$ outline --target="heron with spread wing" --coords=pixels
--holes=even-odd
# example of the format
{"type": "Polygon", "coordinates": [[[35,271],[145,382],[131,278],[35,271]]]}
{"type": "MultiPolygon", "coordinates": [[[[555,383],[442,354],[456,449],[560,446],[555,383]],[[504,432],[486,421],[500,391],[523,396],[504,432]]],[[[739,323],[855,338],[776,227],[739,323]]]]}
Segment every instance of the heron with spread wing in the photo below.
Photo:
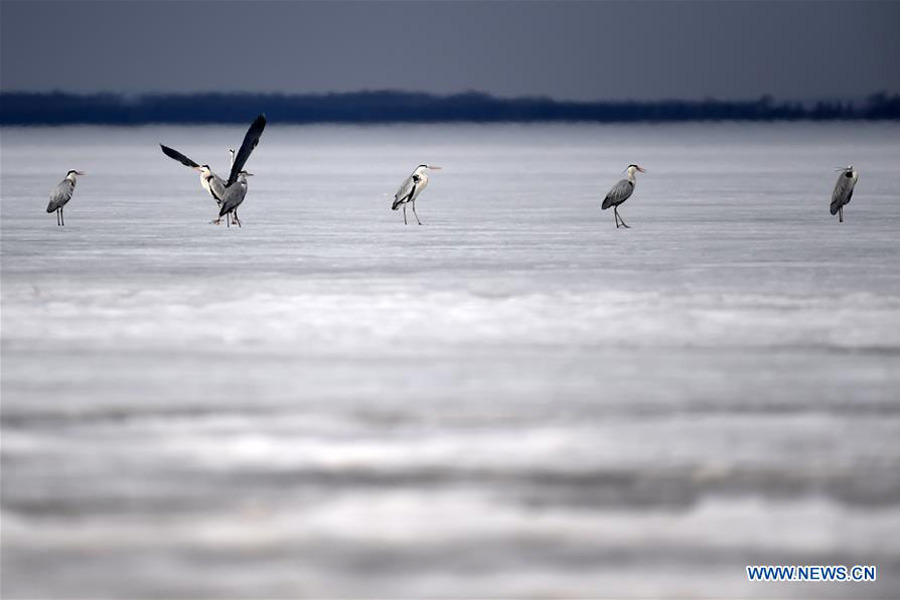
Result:
{"type": "Polygon", "coordinates": [[[266,125],[266,118],[264,114],[260,114],[251,125],[245,136],[242,144],[236,155],[233,149],[229,148],[231,159],[231,168],[228,180],[223,179],[211,171],[209,165],[200,165],[185,155],[171,148],[161,144],[162,152],[171,158],[199,172],[202,186],[216,202],[220,210],[220,215],[213,223],[220,224],[222,216],[226,216],[229,227],[232,219],[240,226],[240,221],[237,217],[235,205],[230,211],[222,212],[226,197],[230,195],[233,199],[238,190],[229,191],[229,187],[236,186],[243,189],[242,201],[246,191],[246,179],[242,174],[244,165],[255,148],[266,125]]]}

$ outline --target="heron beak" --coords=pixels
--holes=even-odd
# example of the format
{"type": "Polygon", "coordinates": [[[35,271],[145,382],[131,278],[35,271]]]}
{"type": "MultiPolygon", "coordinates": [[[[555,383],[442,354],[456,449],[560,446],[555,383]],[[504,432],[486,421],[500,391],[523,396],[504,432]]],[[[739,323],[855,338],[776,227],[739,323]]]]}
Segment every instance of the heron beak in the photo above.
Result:
{"type": "Polygon", "coordinates": [[[253,173],[249,173],[245,172],[244,175],[250,177],[250,176],[254,176],[254,174],[253,173]]]}
{"type": "Polygon", "coordinates": [[[639,166],[636,166],[636,167],[639,172],[646,173],[647,171],[643,168],[639,166]]]}
{"type": "Polygon", "coordinates": [[[198,167],[193,167],[194,170],[200,172],[204,171],[203,170],[202,167],[196,166],[198,167]]]}
{"type": "Polygon", "coordinates": [[[442,168],[443,167],[430,165],[427,167],[431,170],[441,170],[442,168]]]}
{"type": "Polygon", "coordinates": [[[85,172],[77,171],[75,171],[76,174],[80,176],[85,176],[86,174],[85,172]]]}

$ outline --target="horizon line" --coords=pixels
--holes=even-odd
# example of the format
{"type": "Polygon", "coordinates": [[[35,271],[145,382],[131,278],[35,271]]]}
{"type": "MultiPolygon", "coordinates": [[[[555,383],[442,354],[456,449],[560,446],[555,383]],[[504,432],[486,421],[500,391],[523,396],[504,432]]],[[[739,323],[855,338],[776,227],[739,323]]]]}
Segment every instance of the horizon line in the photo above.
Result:
{"type": "Polygon", "coordinates": [[[453,94],[440,94],[383,89],[358,91],[298,94],[258,92],[199,92],[145,93],[134,95],[112,92],[76,93],[59,91],[43,92],[0,92],[0,125],[200,123],[240,123],[250,115],[267,112],[272,120],[295,123],[480,122],[526,122],[555,121],[608,122],[730,120],[900,120],[900,95],[877,90],[861,101],[821,99],[804,102],[778,99],[769,94],[743,100],[697,99],[563,101],[541,96],[499,97],[475,90],[453,94]]]}

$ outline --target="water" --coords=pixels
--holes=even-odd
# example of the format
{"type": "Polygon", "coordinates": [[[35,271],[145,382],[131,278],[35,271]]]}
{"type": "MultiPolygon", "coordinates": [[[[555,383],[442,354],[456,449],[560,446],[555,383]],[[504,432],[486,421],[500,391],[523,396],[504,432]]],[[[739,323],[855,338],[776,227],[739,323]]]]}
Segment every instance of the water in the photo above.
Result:
{"type": "Polygon", "coordinates": [[[253,173],[240,229],[208,225],[216,210],[193,172],[160,154],[157,143],[166,143],[222,172],[242,128],[116,127],[2,130],[2,591],[8,597],[460,597],[464,596],[897,597],[900,589],[900,281],[900,124],[288,127],[272,123],[248,166],[253,173]],[[877,564],[876,584],[763,584],[746,582],[745,564],[877,564]],[[389,204],[400,181],[421,161],[441,165],[417,206],[425,226],[405,226],[389,204]],[[630,161],[648,168],[621,213],[632,229],[619,231],[598,202],[630,161]],[[843,226],[828,214],[834,167],[854,163],[861,177],[843,226]],[[85,170],[61,229],[45,211],[48,192],[70,167],[85,170]]]}

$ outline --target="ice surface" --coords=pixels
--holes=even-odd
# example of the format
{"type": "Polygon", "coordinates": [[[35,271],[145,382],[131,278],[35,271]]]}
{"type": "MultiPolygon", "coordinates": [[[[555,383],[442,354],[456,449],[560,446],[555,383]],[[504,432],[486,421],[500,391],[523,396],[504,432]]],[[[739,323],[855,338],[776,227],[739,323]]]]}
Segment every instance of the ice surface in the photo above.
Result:
{"type": "Polygon", "coordinates": [[[272,122],[247,166],[253,171],[240,229],[208,225],[216,211],[194,172],[161,155],[159,141],[223,172],[243,132],[233,127],[7,128],[2,130],[2,560],[4,597],[205,597],[718,596],[897,597],[900,589],[900,340],[900,124],[288,127],[272,122]],[[873,584],[749,584],[745,564],[877,564],[879,581],[873,584]],[[424,226],[406,226],[389,205],[399,183],[421,161],[442,166],[417,204],[424,226]],[[631,161],[648,168],[621,213],[633,229],[618,230],[599,202],[631,161]],[[827,213],[836,167],[852,163],[861,175],[842,225],[827,213]],[[84,170],[62,228],[45,211],[48,193],[70,167],[84,170]]]}

